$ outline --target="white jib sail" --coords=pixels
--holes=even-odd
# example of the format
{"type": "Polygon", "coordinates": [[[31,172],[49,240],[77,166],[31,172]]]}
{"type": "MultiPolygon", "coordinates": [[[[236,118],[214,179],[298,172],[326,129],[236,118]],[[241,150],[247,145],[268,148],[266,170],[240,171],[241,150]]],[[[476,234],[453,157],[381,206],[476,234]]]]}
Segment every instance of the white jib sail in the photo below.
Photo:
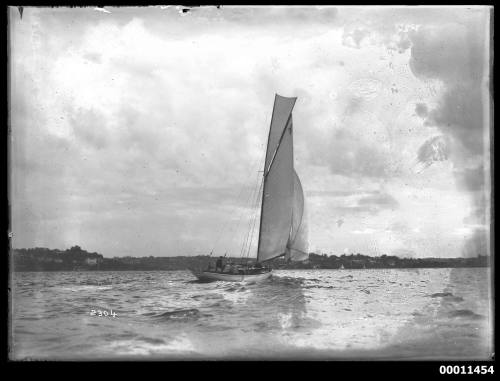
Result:
{"type": "Polygon", "coordinates": [[[297,174],[294,169],[293,173],[294,175],[294,192],[292,212],[292,225],[288,242],[286,254],[286,259],[289,259],[293,261],[301,261],[305,260],[309,257],[308,250],[308,234],[307,217],[305,200],[301,183],[297,174]]]}

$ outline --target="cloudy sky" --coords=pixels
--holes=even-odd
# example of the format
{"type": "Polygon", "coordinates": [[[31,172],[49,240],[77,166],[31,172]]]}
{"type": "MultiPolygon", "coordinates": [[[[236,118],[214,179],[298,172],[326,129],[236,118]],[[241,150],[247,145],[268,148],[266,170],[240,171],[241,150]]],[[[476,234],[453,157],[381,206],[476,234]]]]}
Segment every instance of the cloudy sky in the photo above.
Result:
{"type": "Polygon", "coordinates": [[[425,257],[471,256],[488,249],[490,215],[490,8],[481,7],[351,7],[259,8],[205,7],[185,12],[175,7],[149,7],[145,8],[45,8],[25,8],[21,18],[17,8],[10,8],[10,204],[14,247],[47,247],[64,249],[74,245],[109,256],[160,256],[205,254],[211,250],[238,256],[252,216],[251,195],[259,179],[275,94],[298,97],[294,111],[295,168],[301,178],[308,206],[310,250],[329,254],[356,253],[425,257]]]}

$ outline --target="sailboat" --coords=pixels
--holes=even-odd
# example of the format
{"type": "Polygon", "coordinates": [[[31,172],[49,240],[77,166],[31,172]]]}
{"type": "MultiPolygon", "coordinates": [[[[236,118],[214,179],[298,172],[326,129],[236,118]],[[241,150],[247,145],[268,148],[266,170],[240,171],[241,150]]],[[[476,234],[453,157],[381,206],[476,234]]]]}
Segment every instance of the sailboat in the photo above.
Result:
{"type": "Polygon", "coordinates": [[[267,144],[266,154],[263,173],[263,185],[258,242],[257,247],[256,264],[251,266],[240,266],[229,272],[209,270],[199,271],[191,270],[196,277],[203,281],[220,281],[257,282],[269,278],[272,274],[272,269],[265,263],[279,257],[285,257],[286,261],[303,261],[308,259],[308,232],[304,194],[300,180],[294,168],[293,145],[293,128],[292,113],[297,97],[284,97],[276,94],[273,109],[267,144]]]}

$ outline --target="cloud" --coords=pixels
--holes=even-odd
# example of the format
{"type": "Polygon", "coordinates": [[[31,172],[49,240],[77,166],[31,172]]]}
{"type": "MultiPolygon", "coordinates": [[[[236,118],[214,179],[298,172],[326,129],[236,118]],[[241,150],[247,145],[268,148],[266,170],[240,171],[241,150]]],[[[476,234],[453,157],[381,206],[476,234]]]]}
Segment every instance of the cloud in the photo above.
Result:
{"type": "Polygon", "coordinates": [[[386,231],[391,232],[404,233],[402,234],[408,233],[410,232],[410,228],[407,225],[407,224],[400,221],[397,221],[393,223],[386,229],[386,231]]]}
{"type": "Polygon", "coordinates": [[[463,249],[463,255],[467,257],[474,257],[478,255],[490,255],[492,254],[490,250],[489,243],[490,240],[489,235],[489,229],[481,229],[479,228],[474,230],[471,237],[467,241],[463,249]]]}
{"type": "Polygon", "coordinates": [[[447,160],[449,154],[449,150],[444,137],[442,136],[436,136],[429,139],[419,148],[417,158],[418,161],[423,164],[427,167],[433,163],[437,161],[443,161],[447,160]]]}
{"type": "Polygon", "coordinates": [[[483,90],[480,82],[471,82],[467,84],[463,83],[451,83],[447,86],[447,90],[437,108],[430,111],[426,121],[426,125],[433,125],[439,127],[443,132],[457,140],[465,151],[465,155],[483,155],[485,151],[484,132],[488,127],[484,125],[485,117],[483,103],[483,90]]]}
{"type": "Polygon", "coordinates": [[[356,97],[350,102],[355,101],[359,102],[359,98],[370,100],[376,98],[380,92],[382,87],[382,84],[380,80],[372,78],[362,78],[355,81],[350,84],[348,88],[356,97]]]}
{"type": "Polygon", "coordinates": [[[417,105],[416,103],[415,111],[418,116],[424,118],[428,115],[428,112],[427,105],[423,103],[418,103],[417,105]]]}
{"type": "Polygon", "coordinates": [[[474,168],[470,168],[456,169],[454,172],[457,177],[459,186],[471,192],[480,191],[484,190],[486,173],[485,172],[484,166],[480,164],[480,165],[474,168]]]}
{"type": "Polygon", "coordinates": [[[374,215],[386,210],[396,210],[399,206],[398,200],[386,193],[378,191],[367,195],[359,194],[355,197],[348,198],[344,198],[342,203],[335,208],[340,212],[350,214],[366,213],[374,215]]]}
{"type": "MultiPolygon", "coordinates": [[[[241,23],[242,22],[259,25],[271,23],[276,25],[291,24],[295,26],[313,23],[314,24],[328,24],[333,25],[337,18],[338,12],[337,8],[329,6],[325,7],[318,6],[314,7],[292,6],[294,7],[235,7],[225,6],[216,11],[212,9],[212,13],[219,13],[224,19],[228,21],[241,23]]],[[[203,12],[207,9],[203,7],[203,12]]]]}
{"type": "MultiPolygon", "coordinates": [[[[424,62],[440,33],[426,33],[425,29],[455,22],[457,11],[383,11],[365,8],[299,7],[200,7],[182,15],[176,7],[108,8],[110,14],[87,9],[51,8],[26,8],[22,21],[12,17],[11,32],[12,196],[16,245],[61,247],[75,244],[108,255],[157,255],[190,254],[211,246],[215,234],[229,221],[232,229],[233,249],[237,250],[252,211],[248,201],[259,180],[274,94],[299,97],[294,112],[294,159],[310,206],[312,245],[325,248],[352,247],[352,229],[363,231],[368,219],[373,227],[394,220],[443,213],[448,205],[439,202],[448,193],[457,213],[429,224],[439,233],[470,211],[471,216],[481,215],[480,209],[469,208],[459,195],[465,192],[480,193],[479,171],[480,141],[467,135],[462,124],[475,122],[475,115],[464,122],[461,115],[447,127],[455,104],[476,115],[478,106],[466,105],[460,95],[447,93],[458,86],[458,74],[447,75],[440,64],[424,62]],[[417,177],[407,169],[420,151],[422,160],[437,160],[434,148],[442,151],[441,134],[455,166],[458,189],[448,180],[452,169],[437,163],[417,177]],[[439,82],[439,103],[427,86],[439,82]],[[415,46],[414,76],[407,63],[415,46]]],[[[386,240],[384,250],[399,247],[401,242],[386,240]]],[[[357,236],[356,250],[364,250],[363,236],[357,236]]],[[[471,78],[461,86],[470,87],[471,78]]]]}
{"type": "Polygon", "coordinates": [[[391,254],[399,257],[402,258],[415,258],[417,257],[417,253],[413,250],[402,248],[392,251],[394,252],[391,254]]]}
{"type": "Polygon", "coordinates": [[[346,125],[345,127],[318,132],[314,135],[310,135],[308,138],[311,148],[308,152],[308,159],[311,163],[319,165],[327,165],[332,174],[339,174],[347,176],[366,176],[376,178],[385,178],[391,176],[390,165],[391,158],[387,148],[382,145],[374,144],[364,137],[359,135],[360,131],[355,130],[346,125]]]}
{"type": "Polygon", "coordinates": [[[356,230],[352,231],[352,234],[362,234],[362,235],[366,234],[370,235],[375,233],[376,231],[375,229],[367,228],[366,229],[360,230],[356,230]]]}
{"type": "Polygon", "coordinates": [[[349,31],[345,31],[342,37],[343,41],[343,44],[349,47],[360,49],[362,41],[368,36],[369,36],[371,32],[366,29],[362,28],[356,28],[354,29],[349,31]]]}
{"type": "Polygon", "coordinates": [[[376,209],[393,209],[398,208],[399,204],[396,199],[390,195],[386,193],[378,193],[380,194],[365,197],[361,198],[358,202],[359,205],[368,206],[372,207],[376,209]]]}
{"type": "Polygon", "coordinates": [[[436,126],[459,141],[470,154],[483,154],[485,148],[483,143],[484,129],[489,127],[484,125],[485,118],[483,105],[485,89],[483,85],[483,80],[487,74],[484,61],[487,41],[483,30],[479,29],[477,24],[473,23],[463,25],[454,23],[430,27],[423,27],[409,34],[412,43],[410,63],[411,70],[416,76],[440,80],[444,83],[445,89],[439,105],[428,113],[426,124],[436,126]]]}
{"type": "Polygon", "coordinates": [[[450,139],[449,144],[437,137],[424,143],[419,149],[418,159],[428,165],[436,160],[443,160],[449,157],[453,163],[458,186],[471,192],[471,197],[475,206],[471,217],[477,217],[483,222],[488,211],[484,193],[490,191],[485,188],[485,168],[483,163],[471,168],[471,163],[483,162],[489,158],[488,130],[490,126],[485,123],[488,117],[487,113],[490,96],[487,85],[489,79],[488,62],[486,61],[489,37],[484,26],[488,24],[489,11],[476,14],[472,14],[462,23],[446,23],[442,25],[426,26],[411,32],[409,36],[412,43],[410,65],[413,73],[418,77],[441,81],[444,86],[443,93],[436,107],[430,110],[416,110],[418,115],[426,118],[425,125],[438,127],[445,139],[450,139]]]}
{"type": "MultiPolygon", "coordinates": [[[[308,190],[306,193],[307,196],[312,197],[342,197],[355,195],[359,194],[359,191],[337,190],[308,190]]],[[[368,192],[364,192],[362,193],[366,193],[368,192]]]]}
{"type": "Polygon", "coordinates": [[[86,110],[80,109],[70,113],[70,118],[69,122],[73,129],[74,135],[83,142],[98,150],[106,147],[108,143],[107,131],[105,126],[106,120],[104,116],[99,112],[95,110],[86,110]]]}
{"type": "Polygon", "coordinates": [[[89,53],[91,52],[84,54],[83,57],[84,58],[94,63],[100,64],[102,61],[102,55],[97,53],[89,53]]]}
{"type": "Polygon", "coordinates": [[[490,219],[490,202],[489,204],[490,194],[486,189],[487,187],[487,178],[489,174],[485,171],[483,164],[479,164],[478,166],[470,168],[465,168],[455,169],[454,172],[457,183],[460,188],[466,190],[472,196],[473,202],[470,215],[463,220],[467,223],[475,223],[486,224],[490,219]]]}
{"type": "Polygon", "coordinates": [[[409,33],[411,44],[411,50],[410,67],[416,75],[432,78],[437,78],[454,81],[461,77],[466,80],[480,81],[483,69],[484,37],[474,24],[465,25],[456,23],[448,23],[443,25],[424,26],[409,33]]]}

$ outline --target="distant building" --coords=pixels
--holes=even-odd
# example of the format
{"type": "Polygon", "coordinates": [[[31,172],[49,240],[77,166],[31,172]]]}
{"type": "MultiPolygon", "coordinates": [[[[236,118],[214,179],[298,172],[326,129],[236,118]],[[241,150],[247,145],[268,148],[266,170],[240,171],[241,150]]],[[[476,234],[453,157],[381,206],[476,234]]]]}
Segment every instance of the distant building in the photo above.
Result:
{"type": "Polygon", "coordinates": [[[85,261],[86,264],[89,265],[97,265],[99,263],[98,258],[86,258],[85,261]]]}

